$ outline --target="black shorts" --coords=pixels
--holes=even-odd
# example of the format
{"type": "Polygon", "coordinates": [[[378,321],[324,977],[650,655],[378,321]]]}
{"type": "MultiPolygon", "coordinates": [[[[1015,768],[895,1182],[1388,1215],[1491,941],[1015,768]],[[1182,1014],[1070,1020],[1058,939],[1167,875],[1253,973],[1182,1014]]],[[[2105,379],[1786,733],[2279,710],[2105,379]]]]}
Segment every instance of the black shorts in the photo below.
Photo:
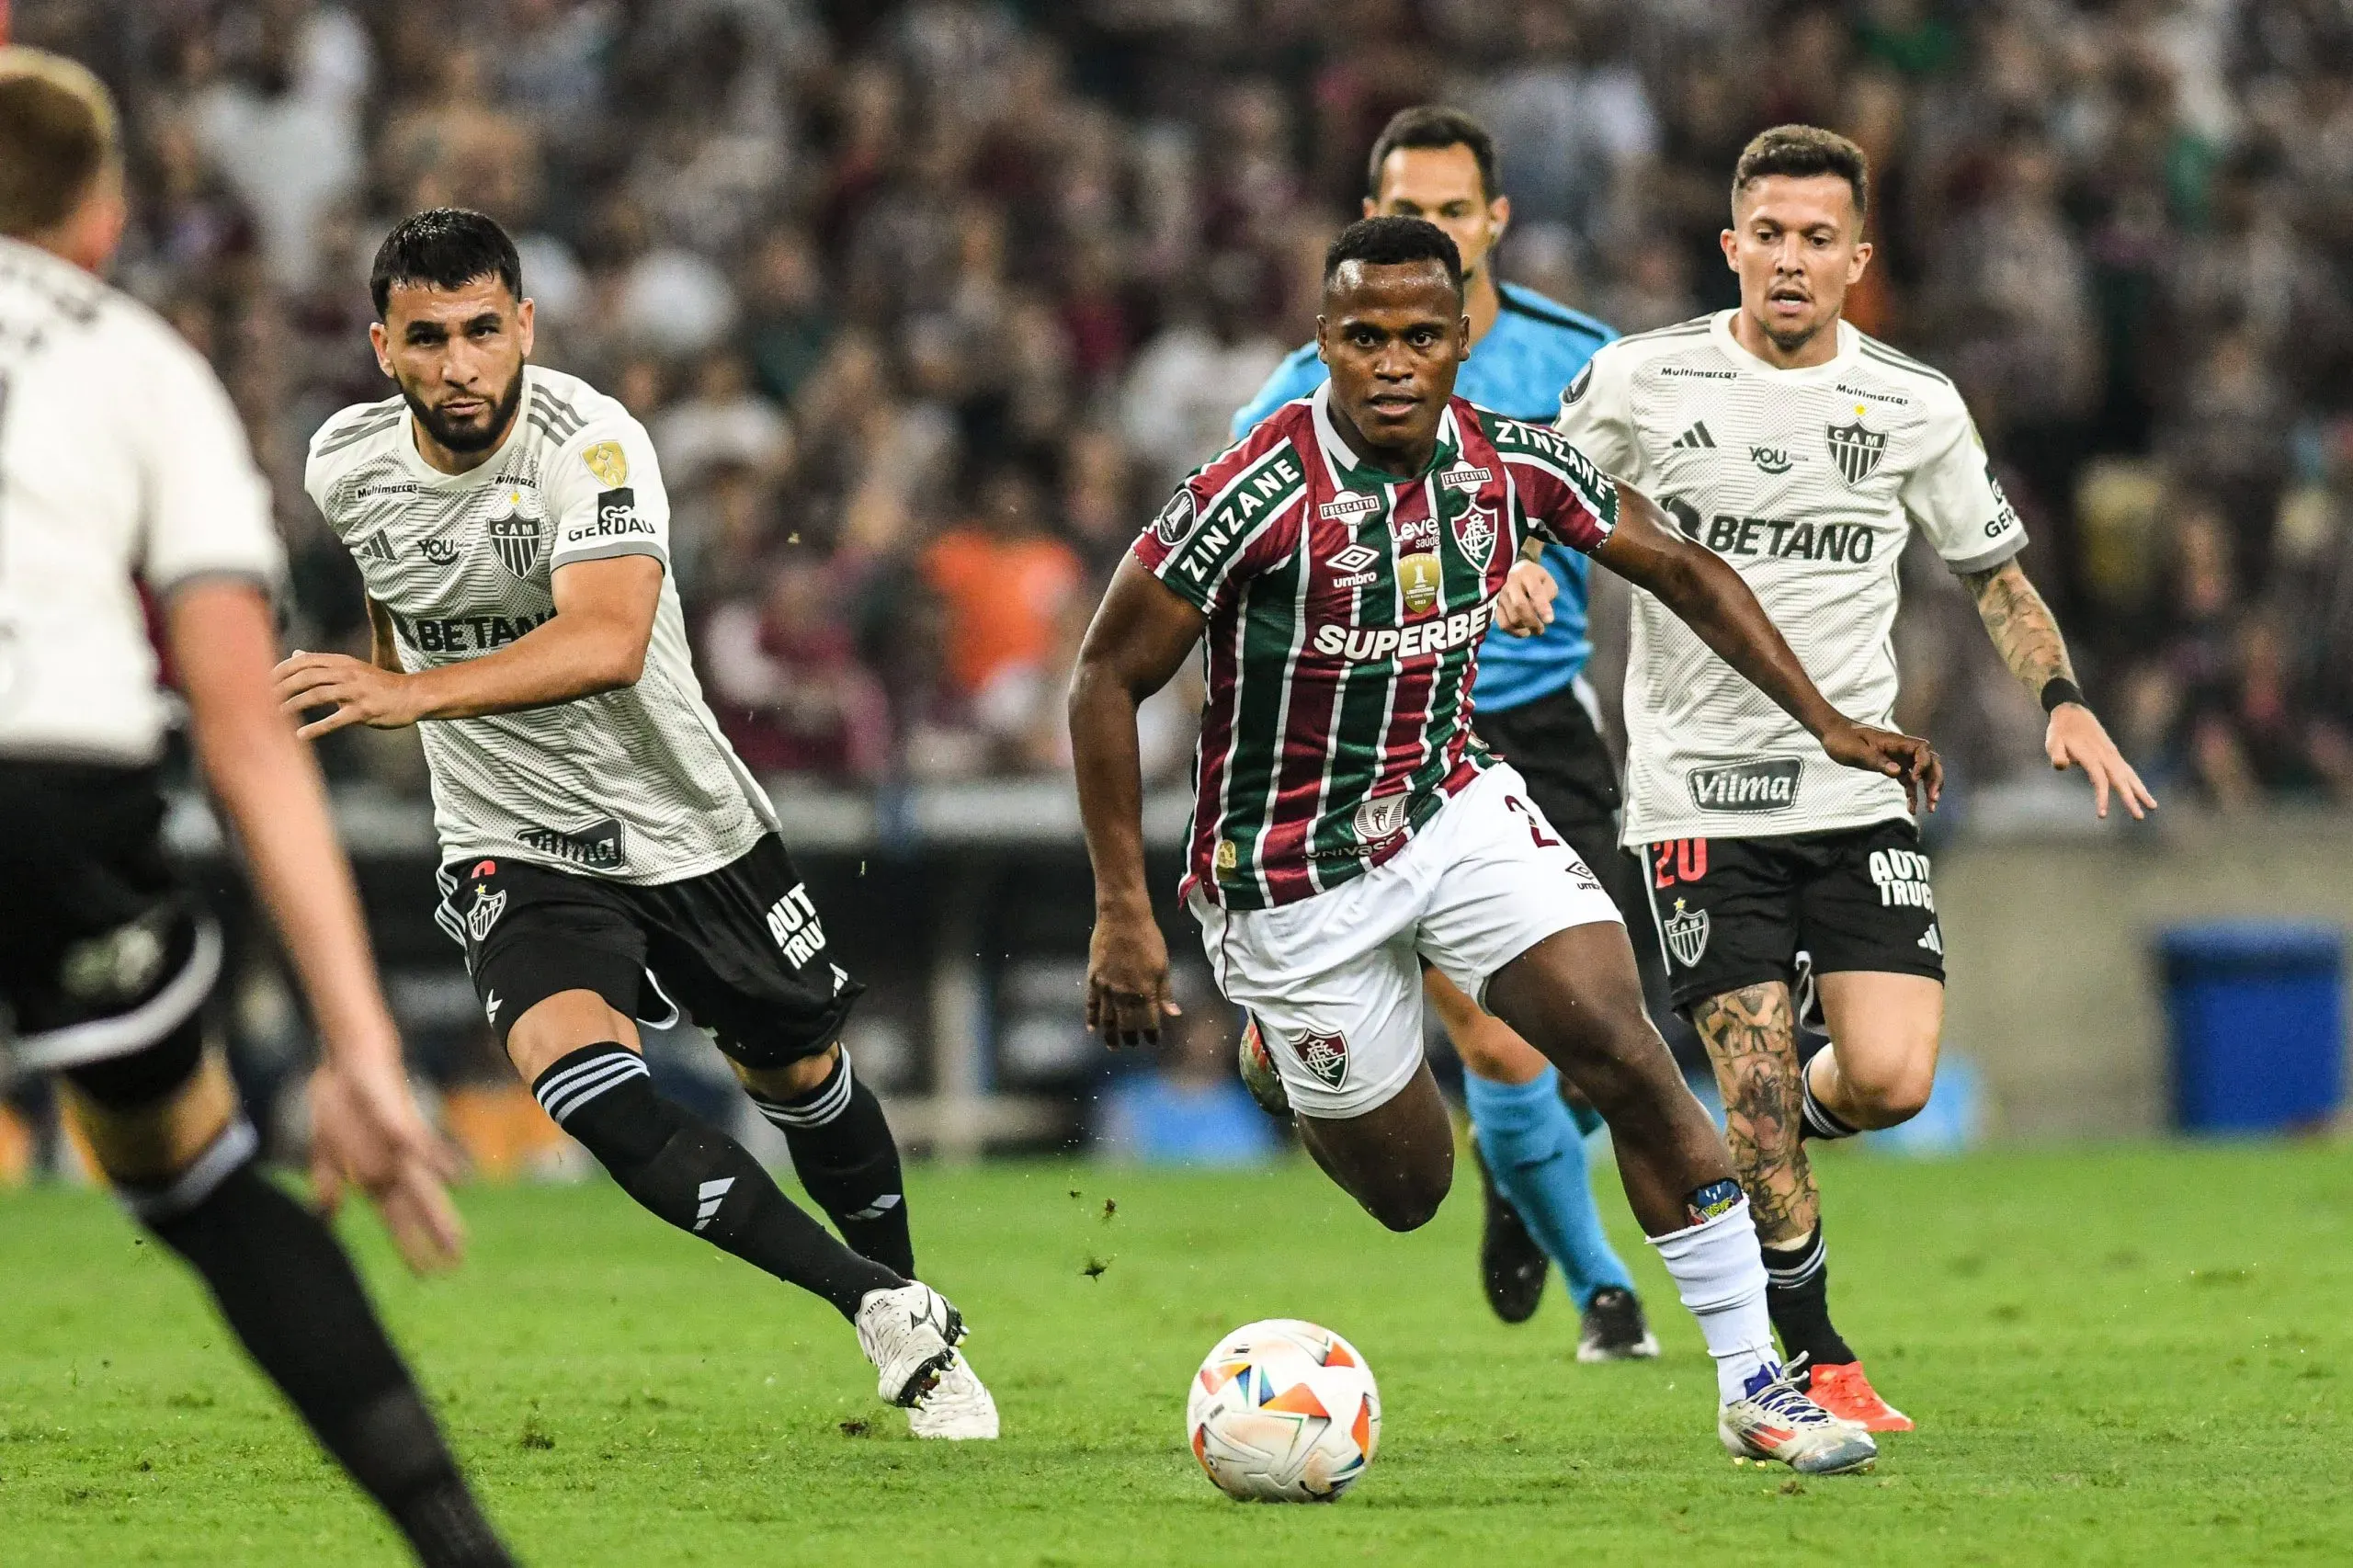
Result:
{"type": "Polygon", "coordinates": [[[145,1051],[188,1023],[210,994],[221,969],[222,937],[180,881],[163,843],[164,802],[157,768],[28,761],[0,761],[0,1050],[22,1071],[75,1068],[145,1051]]]}
{"type": "Polygon", "coordinates": [[[1665,840],[1643,846],[1644,875],[1676,1008],[1687,1012],[1697,1002],[1772,980],[1795,983],[1804,954],[1813,972],[1881,971],[1944,979],[1943,947],[1930,886],[1930,865],[1913,823],[1898,818],[1851,830],[1768,837],[1665,840]]]}
{"type": "Polygon", "coordinates": [[[833,1043],[862,988],[835,961],[813,903],[779,836],[770,833],[735,861],[713,872],[665,884],[636,885],[512,859],[483,858],[449,864],[439,873],[445,898],[439,919],[462,942],[475,990],[502,1044],[513,1021],[548,996],[570,990],[591,990],[625,1016],[664,1025],[681,1009],[714,1035],[722,1051],[748,1067],[771,1068],[816,1054],[833,1043]]]}
{"type": "Polygon", "coordinates": [[[1528,795],[1595,874],[1633,930],[1644,908],[1637,885],[1638,865],[1618,844],[1618,814],[1620,800],[1615,768],[1603,739],[1573,686],[1495,713],[1474,709],[1473,729],[1480,739],[1516,767],[1528,785],[1528,795]]]}

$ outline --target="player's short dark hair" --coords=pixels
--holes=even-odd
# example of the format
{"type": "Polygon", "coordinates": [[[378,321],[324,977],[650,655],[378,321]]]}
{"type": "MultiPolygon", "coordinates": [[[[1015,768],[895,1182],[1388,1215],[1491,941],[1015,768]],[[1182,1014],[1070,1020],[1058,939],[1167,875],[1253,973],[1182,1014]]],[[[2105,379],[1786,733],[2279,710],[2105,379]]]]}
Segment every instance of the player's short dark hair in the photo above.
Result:
{"type": "Polygon", "coordinates": [[[1806,177],[1828,174],[1841,177],[1849,185],[1859,222],[1869,215],[1869,168],[1867,155],[1856,142],[1836,132],[1811,125],[1785,124],[1758,132],[1744,148],[1734,167],[1731,195],[1735,207],[1741,194],[1755,181],[1770,176],[1806,177]]]}
{"type": "Polygon", "coordinates": [[[0,233],[20,238],[48,231],[74,214],[102,170],[118,157],[117,122],[111,98],[87,69],[63,57],[27,47],[0,48],[0,233]]]}
{"type": "Polygon", "coordinates": [[[1494,138],[1477,119],[1462,110],[1442,106],[1422,105],[1402,109],[1387,122],[1371,148],[1367,169],[1367,196],[1378,199],[1385,160],[1399,148],[1437,149],[1459,145],[1470,150],[1478,169],[1483,196],[1491,201],[1500,194],[1498,156],[1494,138]]]}
{"type": "Polygon", "coordinates": [[[1457,245],[1442,229],[1424,219],[1397,216],[1380,216],[1356,221],[1341,231],[1326,250],[1323,273],[1324,285],[1328,288],[1341,266],[1351,262],[1381,267],[1435,260],[1442,266],[1457,296],[1462,292],[1462,270],[1457,245]]]}
{"type": "Polygon", "coordinates": [[[494,220],[479,212],[459,208],[437,208],[414,214],[397,225],[380,245],[371,267],[369,288],[379,320],[387,312],[391,289],[396,285],[418,285],[454,290],[480,278],[495,276],[518,301],[521,296],[521,265],[514,242],[494,220]]]}

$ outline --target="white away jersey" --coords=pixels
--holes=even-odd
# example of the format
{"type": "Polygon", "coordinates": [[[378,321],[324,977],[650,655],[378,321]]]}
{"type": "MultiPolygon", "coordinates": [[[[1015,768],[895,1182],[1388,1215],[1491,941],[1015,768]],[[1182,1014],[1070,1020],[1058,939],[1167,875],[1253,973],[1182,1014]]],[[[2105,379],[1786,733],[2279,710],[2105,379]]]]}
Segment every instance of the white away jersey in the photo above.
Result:
{"type": "Polygon", "coordinates": [[[506,443],[486,461],[463,475],[439,473],[418,455],[402,398],[344,409],[313,437],[305,487],[359,565],[369,597],[390,613],[403,667],[412,671],[477,657],[516,641],[554,615],[553,573],[570,563],[642,553],[664,562],[665,577],[642,676],[635,686],[544,708],[471,719],[428,721],[419,726],[431,773],[438,834],[448,859],[498,855],[644,885],[684,880],[733,862],[776,825],[771,806],[722,737],[697,683],[667,556],[668,508],[654,451],[642,426],[619,403],[571,375],[528,366],[523,403],[506,443]]]}
{"type": "MultiPolygon", "coordinates": [[[[1654,498],[1682,529],[1736,567],[1827,699],[1853,720],[1888,726],[1899,683],[1891,633],[1899,601],[1897,562],[1915,525],[1956,573],[1997,566],[2025,546],[2024,527],[1995,483],[1961,398],[1949,378],[1840,322],[1837,357],[1818,368],[1775,369],[1737,345],[1728,311],[1605,346],[1563,395],[1558,427],[1601,467],[1654,498]]],[[[1811,736],[1648,593],[1635,591],[1625,702],[1629,753],[1623,841],[1631,846],[1677,837],[1752,837],[1841,829],[1907,814],[1898,782],[1835,765],[1811,736]]]]}
{"type": "Polygon", "coordinates": [[[28,244],[0,237],[0,756],[142,766],[157,758],[168,712],[138,592],[142,582],[161,599],[194,578],[228,574],[274,586],[284,565],[268,495],[231,401],[200,356],[156,315],[66,262],[28,244]]]}

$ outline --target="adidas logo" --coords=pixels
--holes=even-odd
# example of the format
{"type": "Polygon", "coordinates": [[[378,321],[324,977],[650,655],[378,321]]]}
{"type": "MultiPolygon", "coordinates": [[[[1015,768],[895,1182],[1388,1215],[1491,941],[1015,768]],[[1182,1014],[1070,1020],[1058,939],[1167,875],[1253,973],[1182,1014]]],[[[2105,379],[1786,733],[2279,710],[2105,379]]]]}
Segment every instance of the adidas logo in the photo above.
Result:
{"type": "Polygon", "coordinates": [[[699,1234],[716,1214],[726,1194],[734,1184],[734,1178],[722,1178],[702,1183],[698,1189],[699,1206],[692,1230],[699,1234]]]}
{"type": "Polygon", "coordinates": [[[381,562],[390,562],[397,560],[397,551],[391,542],[385,531],[380,529],[368,537],[356,550],[356,554],[381,562]]]}
{"type": "Polygon", "coordinates": [[[902,1194],[891,1193],[882,1195],[869,1206],[846,1216],[848,1220],[860,1221],[876,1220],[881,1218],[902,1201],[902,1194]]]}
{"type": "Polygon", "coordinates": [[[1672,444],[1674,448],[1690,449],[1716,448],[1717,444],[1703,422],[1696,422],[1675,439],[1672,444]]]}

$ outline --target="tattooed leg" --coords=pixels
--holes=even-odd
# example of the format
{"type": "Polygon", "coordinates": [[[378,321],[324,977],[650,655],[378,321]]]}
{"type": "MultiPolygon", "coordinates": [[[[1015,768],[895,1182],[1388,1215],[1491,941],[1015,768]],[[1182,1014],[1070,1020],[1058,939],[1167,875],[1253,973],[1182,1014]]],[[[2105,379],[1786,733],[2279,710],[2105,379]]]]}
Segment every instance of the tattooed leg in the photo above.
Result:
{"type": "Polygon", "coordinates": [[[1725,1109],[1727,1143],[1750,1201],[1760,1241],[1769,1247],[1802,1241],[1813,1233],[1819,1221],[1819,1197],[1802,1142],[1795,1025],[1789,985],[1773,981],[1714,996],[1692,1009],[1692,1022],[1708,1048],[1725,1109]]]}

